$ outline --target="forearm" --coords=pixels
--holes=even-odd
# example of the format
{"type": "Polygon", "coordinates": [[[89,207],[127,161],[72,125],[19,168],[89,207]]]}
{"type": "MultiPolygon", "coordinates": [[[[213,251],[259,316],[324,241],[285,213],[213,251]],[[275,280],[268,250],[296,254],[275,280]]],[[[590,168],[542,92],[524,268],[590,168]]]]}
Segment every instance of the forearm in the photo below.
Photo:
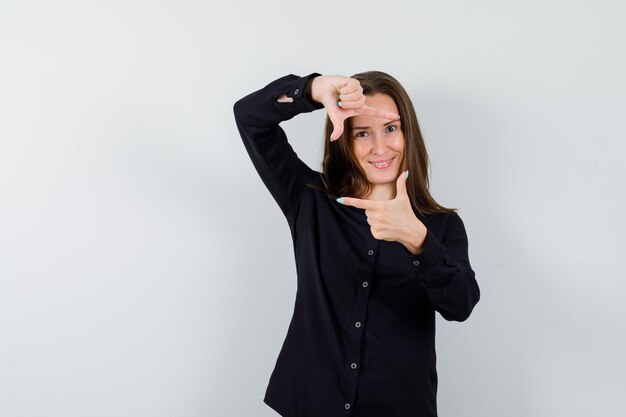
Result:
{"type": "Polygon", "coordinates": [[[303,93],[310,79],[316,77],[318,73],[313,73],[305,77],[300,77],[293,74],[279,78],[266,86],[242,98],[235,103],[233,109],[237,124],[240,128],[245,126],[262,127],[274,126],[278,123],[292,118],[299,113],[310,112],[323,107],[318,103],[310,101],[303,93]]]}
{"type": "Polygon", "coordinates": [[[451,219],[444,236],[441,242],[428,230],[421,245],[421,251],[416,254],[406,245],[414,266],[414,272],[425,288],[434,307],[447,320],[462,321],[468,318],[480,297],[480,291],[467,255],[467,236],[463,225],[458,215],[454,215],[451,219]]]}
{"type": "MultiPolygon", "coordinates": [[[[317,106],[321,105],[321,102],[317,101],[318,100],[313,99],[312,92],[312,86],[315,81],[318,77],[317,76],[309,78],[305,88],[305,97],[313,104],[317,106]]],[[[276,101],[280,102],[289,103],[293,102],[293,98],[286,95],[287,94],[283,94],[278,97],[276,101]]]]}

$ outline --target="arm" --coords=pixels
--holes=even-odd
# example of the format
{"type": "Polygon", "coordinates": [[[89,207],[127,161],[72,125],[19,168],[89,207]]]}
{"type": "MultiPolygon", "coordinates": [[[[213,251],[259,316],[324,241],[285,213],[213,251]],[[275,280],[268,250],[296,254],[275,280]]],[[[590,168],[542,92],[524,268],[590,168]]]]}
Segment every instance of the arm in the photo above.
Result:
{"type": "Polygon", "coordinates": [[[467,235],[462,221],[457,213],[452,212],[445,219],[443,238],[441,243],[416,216],[411,205],[406,188],[407,170],[399,175],[396,181],[396,197],[391,200],[369,200],[350,197],[342,197],[337,200],[339,203],[364,209],[372,234],[376,239],[400,242],[413,265],[414,272],[425,288],[433,306],[447,320],[463,321],[468,318],[480,295],[474,272],[469,264],[467,235]]]}
{"type": "Polygon", "coordinates": [[[234,106],[235,119],[246,149],[256,169],[267,187],[285,215],[289,219],[300,195],[308,182],[318,178],[319,174],[311,169],[299,159],[287,141],[284,131],[278,126],[279,122],[290,119],[300,113],[313,111],[324,107],[334,127],[330,140],[336,140],[342,135],[345,119],[354,115],[363,114],[394,120],[400,116],[391,112],[366,106],[362,88],[357,80],[338,75],[323,76],[314,73],[306,77],[290,75],[281,78],[237,101],[234,106]],[[338,100],[342,102],[342,107],[338,106],[338,100]]]}
{"type": "Polygon", "coordinates": [[[463,321],[467,319],[480,298],[480,291],[468,258],[468,242],[464,224],[457,213],[451,213],[446,226],[444,236],[440,243],[431,233],[427,232],[419,254],[413,254],[407,250],[413,262],[415,274],[423,284],[434,307],[448,321],[463,321]]]}
{"type": "Polygon", "coordinates": [[[244,97],[236,102],[233,109],[237,126],[245,147],[257,172],[286,217],[290,217],[297,201],[306,184],[317,174],[301,160],[288,142],[284,130],[278,125],[282,121],[289,120],[298,114],[324,108],[321,104],[311,101],[305,94],[305,90],[310,80],[320,74],[313,73],[305,77],[289,75],[276,80],[265,87],[244,97]]]}

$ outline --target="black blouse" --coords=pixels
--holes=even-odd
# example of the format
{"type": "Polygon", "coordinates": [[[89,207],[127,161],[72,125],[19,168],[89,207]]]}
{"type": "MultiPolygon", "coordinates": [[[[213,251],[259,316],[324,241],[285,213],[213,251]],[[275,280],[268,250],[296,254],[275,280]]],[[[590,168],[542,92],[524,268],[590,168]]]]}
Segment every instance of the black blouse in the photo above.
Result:
{"type": "Polygon", "coordinates": [[[279,123],[300,114],[322,108],[321,104],[310,101],[305,94],[306,83],[318,73],[303,77],[287,75],[237,101],[234,106],[236,123],[245,147],[258,173],[288,221],[293,241],[297,275],[297,289],[293,316],[264,398],[265,403],[284,417],[429,417],[437,415],[436,399],[437,381],[435,345],[435,310],[447,320],[464,321],[479,299],[479,288],[468,258],[468,242],[462,219],[455,213],[416,215],[428,229],[422,252],[415,256],[400,243],[374,239],[363,209],[341,205],[320,191],[309,188],[305,184],[321,184],[321,174],[307,166],[295,153],[279,123]],[[293,102],[276,102],[283,93],[292,98],[293,102]]]}

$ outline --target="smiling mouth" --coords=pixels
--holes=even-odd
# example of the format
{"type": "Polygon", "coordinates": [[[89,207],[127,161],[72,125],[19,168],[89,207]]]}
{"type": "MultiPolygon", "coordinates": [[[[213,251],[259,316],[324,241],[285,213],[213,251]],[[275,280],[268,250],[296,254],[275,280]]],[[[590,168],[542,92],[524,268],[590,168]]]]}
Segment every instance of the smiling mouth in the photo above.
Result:
{"type": "Polygon", "coordinates": [[[370,162],[375,168],[380,169],[384,169],[389,167],[394,159],[395,159],[395,156],[390,159],[385,161],[377,162],[370,162]]]}

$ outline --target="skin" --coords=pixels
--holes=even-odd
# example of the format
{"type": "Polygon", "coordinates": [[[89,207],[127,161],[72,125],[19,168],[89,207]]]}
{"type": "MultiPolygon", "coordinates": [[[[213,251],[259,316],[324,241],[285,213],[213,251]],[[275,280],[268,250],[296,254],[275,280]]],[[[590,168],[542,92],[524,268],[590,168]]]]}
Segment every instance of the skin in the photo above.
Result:
{"type": "Polygon", "coordinates": [[[378,240],[396,241],[402,243],[408,251],[414,254],[418,254],[422,252],[425,239],[428,231],[424,224],[416,217],[412,209],[406,188],[406,180],[409,171],[403,171],[395,182],[397,193],[393,199],[387,200],[376,200],[360,199],[352,197],[342,197],[338,201],[346,205],[364,209],[373,236],[378,240]]]}
{"type": "MultiPolygon", "coordinates": [[[[406,189],[407,170],[399,174],[400,166],[404,152],[404,139],[397,107],[391,96],[380,94],[365,96],[358,80],[341,76],[320,76],[313,79],[310,85],[310,93],[313,100],[323,104],[334,127],[331,137],[331,141],[337,140],[343,132],[344,121],[349,117],[354,117],[351,134],[357,161],[367,175],[367,179],[372,185],[372,191],[362,198],[342,197],[337,200],[339,203],[364,209],[372,234],[376,239],[401,242],[412,254],[421,253],[428,230],[425,226],[414,214],[406,189]],[[384,161],[392,159],[391,164],[383,169],[372,166],[372,161],[384,161]]],[[[277,101],[292,101],[285,96],[281,96],[277,101]]]]}
{"type": "MultiPolygon", "coordinates": [[[[376,239],[401,242],[412,253],[416,254],[421,253],[427,232],[426,227],[414,214],[406,188],[407,169],[399,174],[404,154],[404,137],[399,119],[389,120],[365,114],[354,115],[350,135],[353,140],[353,150],[358,163],[366,174],[368,180],[372,186],[371,192],[362,198],[344,197],[338,201],[346,205],[364,209],[372,234],[376,239]],[[389,165],[375,166],[372,162],[389,161],[389,165]]],[[[383,94],[366,95],[364,105],[398,114],[397,105],[390,96],[383,94]]]]}
{"type": "MultiPolygon", "coordinates": [[[[352,119],[352,129],[349,133],[352,140],[353,150],[358,163],[367,176],[367,180],[372,184],[372,191],[366,198],[370,200],[388,200],[393,198],[396,193],[395,181],[401,170],[401,165],[404,154],[404,137],[399,119],[395,120],[390,120],[368,115],[354,115],[352,119]],[[373,162],[392,160],[388,167],[374,165],[373,162]]],[[[365,96],[365,105],[389,111],[397,114],[398,110],[394,101],[390,96],[383,94],[365,96]]]]}

